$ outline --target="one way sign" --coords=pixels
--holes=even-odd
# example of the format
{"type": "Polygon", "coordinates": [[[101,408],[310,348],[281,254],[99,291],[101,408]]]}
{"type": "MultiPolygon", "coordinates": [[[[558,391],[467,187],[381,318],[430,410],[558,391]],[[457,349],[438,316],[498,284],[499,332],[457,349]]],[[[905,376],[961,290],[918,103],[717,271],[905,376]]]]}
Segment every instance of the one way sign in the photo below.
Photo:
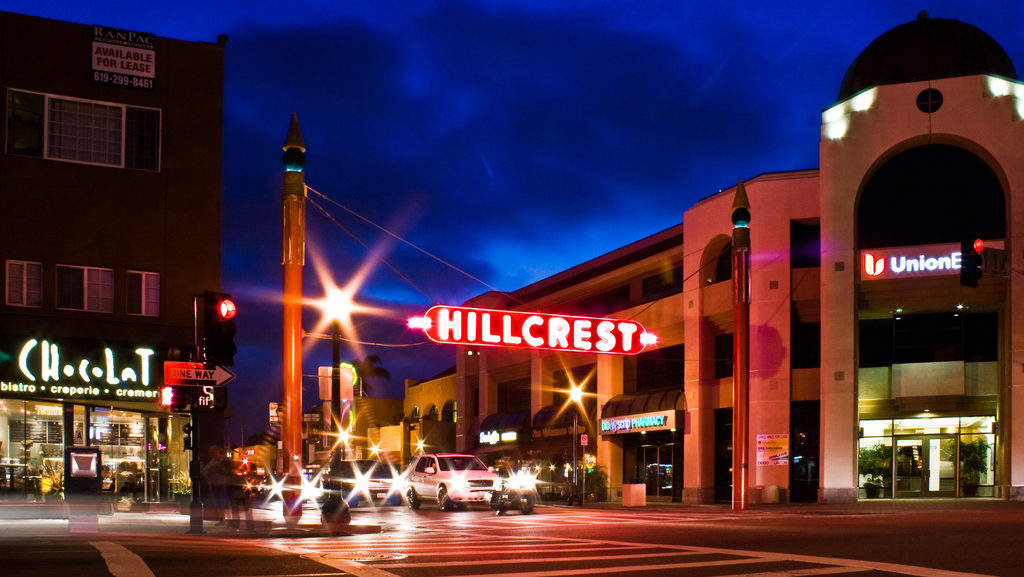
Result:
{"type": "Polygon", "coordinates": [[[165,361],[164,366],[164,380],[167,385],[221,386],[226,384],[235,378],[235,374],[229,370],[221,366],[208,367],[201,363],[165,361]]]}

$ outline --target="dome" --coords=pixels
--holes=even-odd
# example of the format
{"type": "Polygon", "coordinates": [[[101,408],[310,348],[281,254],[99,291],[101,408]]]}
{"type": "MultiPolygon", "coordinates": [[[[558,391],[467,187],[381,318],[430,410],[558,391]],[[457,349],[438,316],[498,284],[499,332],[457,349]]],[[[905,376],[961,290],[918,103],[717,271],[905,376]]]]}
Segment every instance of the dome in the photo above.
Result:
{"type": "Polygon", "coordinates": [[[896,27],[875,39],[854,61],[847,72],[840,89],[839,100],[843,100],[871,86],[982,74],[990,74],[1016,80],[1017,76],[1012,62],[1004,49],[987,34],[975,26],[951,19],[930,18],[926,12],[921,12],[916,20],[896,27]]]}

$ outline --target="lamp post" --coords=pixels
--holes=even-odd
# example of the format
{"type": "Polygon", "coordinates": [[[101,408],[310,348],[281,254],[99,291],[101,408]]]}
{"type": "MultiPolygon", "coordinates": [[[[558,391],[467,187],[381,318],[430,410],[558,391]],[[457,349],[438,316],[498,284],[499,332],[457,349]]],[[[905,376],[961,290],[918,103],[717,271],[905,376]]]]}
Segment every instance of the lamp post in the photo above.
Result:
{"type": "MultiPolygon", "coordinates": [[[[340,440],[342,431],[341,394],[340,373],[341,369],[340,348],[341,319],[347,307],[342,291],[337,286],[329,292],[327,300],[327,314],[332,320],[332,359],[331,382],[331,421],[336,424],[334,428],[340,440]]],[[[332,464],[334,458],[332,450],[332,464]]]]}
{"type": "Polygon", "coordinates": [[[331,475],[325,487],[328,494],[322,508],[322,520],[325,525],[333,530],[338,530],[350,523],[349,507],[342,494],[343,486],[339,480],[341,469],[342,452],[348,443],[344,436],[345,431],[342,424],[341,373],[340,346],[341,318],[348,313],[349,305],[341,290],[336,287],[328,293],[326,304],[326,314],[331,320],[332,336],[331,397],[330,408],[332,431],[336,432],[339,450],[332,446],[329,459],[331,475]]]}
{"type": "Polygon", "coordinates": [[[578,415],[583,393],[581,384],[580,386],[572,384],[569,391],[569,400],[573,407],[573,432],[572,436],[573,454],[573,483],[572,490],[569,495],[567,504],[570,505],[582,506],[583,502],[582,493],[579,488],[578,479],[577,453],[578,435],[578,415]]]}
{"type": "Polygon", "coordinates": [[[284,146],[283,227],[283,248],[282,263],[284,270],[283,303],[284,322],[283,357],[283,400],[284,411],[281,427],[281,439],[284,453],[283,466],[286,477],[282,500],[286,522],[291,526],[296,525],[302,513],[301,484],[302,371],[301,336],[302,274],[304,263],[305,196],[306,190],[304,182],[305,148],[296,114],[293,114],[284,146]]]}
{"type": "Polygon", "coordinates": [[[733,491],[732,510],[746,510],[748,500],[749,404],[749,327],[751,243],[749,226],[751,218],[750,207],[742,180],[740,180],[736,190],[731,218],[734,227],[732,238],[732,258],[734,293],[733,431],[733,491]]]}

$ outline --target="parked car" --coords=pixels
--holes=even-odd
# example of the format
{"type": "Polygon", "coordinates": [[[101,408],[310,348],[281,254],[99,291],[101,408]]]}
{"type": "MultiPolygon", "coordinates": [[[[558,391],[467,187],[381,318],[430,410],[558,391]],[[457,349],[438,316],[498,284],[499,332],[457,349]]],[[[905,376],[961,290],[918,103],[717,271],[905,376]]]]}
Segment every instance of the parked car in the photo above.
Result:
{"type": "Polygon", "coordinates": [[[476,456],[465,454],[442,453],[417,455],[411,463],[404,476],[404,495],[410,508],[418,509],[423,501],[436,501],[442,510],[449,510],[463,506],[468,503],[489,503],[492,492],[501,489],[499,477],[476,456]]]}
{"type": "Polygon", "coordinates": [[[400,503],[398,476],[391,466],[374,460],[345,460],[338,462],[338,471],[333,470],[329,461],[325,464],[321,477],[321,482],[324,487],[341,486],[343,497],[350,507],[358,506],[362,500],[375,506],[400,503]]]}

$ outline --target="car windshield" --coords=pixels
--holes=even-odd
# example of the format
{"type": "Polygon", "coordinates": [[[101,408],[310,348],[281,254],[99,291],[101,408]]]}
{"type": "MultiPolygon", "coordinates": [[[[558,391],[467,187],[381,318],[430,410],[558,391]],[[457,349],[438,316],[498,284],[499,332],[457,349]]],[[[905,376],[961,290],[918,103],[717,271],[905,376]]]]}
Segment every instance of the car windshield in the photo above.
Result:
{"type": "Polygon", "coordinates": [[[487,467],[478,458],[471,456],[446,456],[444,457],[439,457],[439,465],[441,470],[447,471],[487,470],[487,467]]]}
{"type": "Polygon", "coordinates": [[[365,474],[369,473],[369,478],[378,479],[384,479],[391,480],[393,477],[391,470],[387,465],[374,461],[365,460],[363,461],[354,461],[353,465],[358,469],[361,474],[365,474]]]}

